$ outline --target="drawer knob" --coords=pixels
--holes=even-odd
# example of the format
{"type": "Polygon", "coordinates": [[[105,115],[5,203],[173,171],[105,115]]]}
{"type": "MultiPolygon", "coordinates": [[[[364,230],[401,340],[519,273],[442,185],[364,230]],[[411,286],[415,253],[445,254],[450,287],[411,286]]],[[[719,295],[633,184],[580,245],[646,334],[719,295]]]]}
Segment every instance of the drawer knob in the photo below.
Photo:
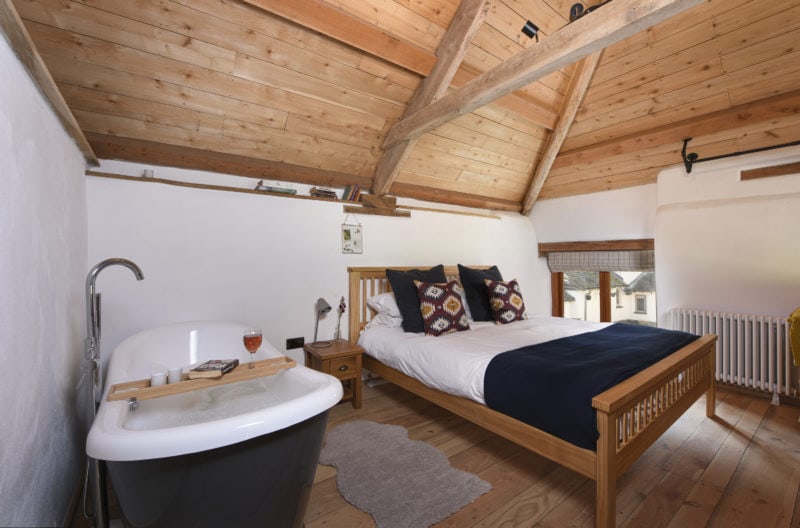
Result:
{"type": "Polygon", "coordinates": [[[342,365],[337,369],[341,372],[347,371],[348,367],[347,365],[342,365]]]}

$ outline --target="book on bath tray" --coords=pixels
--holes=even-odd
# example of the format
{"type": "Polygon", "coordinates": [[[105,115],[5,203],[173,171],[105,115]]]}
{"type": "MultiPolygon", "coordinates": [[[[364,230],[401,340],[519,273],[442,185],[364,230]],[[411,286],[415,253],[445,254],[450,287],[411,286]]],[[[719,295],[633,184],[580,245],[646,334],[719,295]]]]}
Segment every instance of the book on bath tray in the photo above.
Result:
{"type": "Polygon", "coordinates": [[[209,360],[195,367],[188,372],[188,379],[210,379],[219,378],[226,373],[234,369],[239,363],[239,359],[228,359],[224,360],[209,360]]]}

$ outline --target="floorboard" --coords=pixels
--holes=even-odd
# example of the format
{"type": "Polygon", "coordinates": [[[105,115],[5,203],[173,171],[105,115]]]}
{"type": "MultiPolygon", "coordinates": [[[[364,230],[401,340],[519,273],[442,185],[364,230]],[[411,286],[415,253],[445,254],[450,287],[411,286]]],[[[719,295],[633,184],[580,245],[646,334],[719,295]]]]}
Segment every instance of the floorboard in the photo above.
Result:
{"type": "MultiPolygon", "coordinates": [[[[685,528],[704,527],[754,527],[795,528],[800,520],[800,408],[790,405],[772,406],[767,400],[720,388],[717,394],[717,416],[711,420],[705,416],[705,399],[698,400],[618,481],[617,525],[626,528],[649,527],[685,528]]],[[[439,524],[434,528],[591,528],[594,524],[594,482],[576,474],[391,385],[381,385],[373,388],[365,387],[363,409],[355,412],[347,402],[332,408],[329,428],[355,418],[402,425],[408,429],[410,439],[427,441],[447,454],[453,466],[476,474],[494,485],[492,490],[439,524]]],[[[312,492],[306,527],[375,527],[370,518],[340,498],[336,501],[335,470],[322,465],[312,492]]]]}
{"type": "MultiPolygon", "coordinates": [[[[716,418],[706,418],[704,398],[695,403],[618,481],[617,526],[628,528],[649,527],[684,528],[750,528],[755,527],[800,528],[800,407],[785,404],[773,407],[768,400],[721,388],[718,392],[716,418]]],[[[494,488],[433,528],[590,528],[594,526],[594,482],[468,422],[393,385],[364,386],[362,409],[356,410],[344,402],[331,409],[328,428],[353,420],[368,420],[407,427],[411,439],[424,441],[445,452],[454,467],[477,474],[494,488]]],[[[305,528],[375,528],[372,518],[346,502],[336,489],[336,469],[319,464],[305,519],[305,528]]],[[[92,526],[77,516],[71,527],[92,526]]]]}

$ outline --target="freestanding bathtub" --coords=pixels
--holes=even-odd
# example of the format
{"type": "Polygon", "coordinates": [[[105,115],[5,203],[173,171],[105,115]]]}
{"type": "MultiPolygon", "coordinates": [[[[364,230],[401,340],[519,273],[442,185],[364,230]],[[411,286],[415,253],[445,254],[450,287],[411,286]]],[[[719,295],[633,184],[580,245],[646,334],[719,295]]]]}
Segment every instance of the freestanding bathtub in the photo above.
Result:
{"type": "MultiPolygon", "coordinates": [[[[125,525],[133,527],[218,527],[222,526],[301,527],[325,431],[328,410],[342,398],[342,386],[336,378],[299,365],[271,376],[139,402],[134,411],[127,401],[108,401],[105,394],[87,439],[87,455],[106,462],[108,474],[116,493],[125,525]]],[[[114,383],[150,378],[151,374],[212,359],[238,358],[242,364],[250,360],[242,344],[243,325],[220,322],[186,322],[147,330],[129,337],[114,350],[108,366],[106,393],[114,383]]],[[[255,358],[259,360],[282,355],[265,341],[255,358]]]]}

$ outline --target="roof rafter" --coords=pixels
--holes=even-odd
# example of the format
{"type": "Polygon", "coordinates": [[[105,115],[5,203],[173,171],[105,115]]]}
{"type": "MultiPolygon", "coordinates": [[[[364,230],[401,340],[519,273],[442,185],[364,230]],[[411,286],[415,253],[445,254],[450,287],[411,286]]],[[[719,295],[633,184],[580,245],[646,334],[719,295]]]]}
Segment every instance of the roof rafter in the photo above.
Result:
{"type": "MultiPolygon", "coordinates": [[[[423,79],[408,104],[404,115],[409,115],[430,104],[444,95],[451,83],[467,51],[473,37],[480,27],[488,12],[489,0],[462,0],[437,50],[438,59],[429,76],[423,79]]],[[[376,194],[386,194],[399,173],[401,167],[416,142],[416,138],[397,144],[386,150],[377,165],[371,191],[376,194]]]]}
{"type": "Polygon", "coordinates": [[[743,127],[757,123],[800,113],[800,89],[791,92],[717,111],[661,126],[654,129],[604,141],[585,147],[574,149],[560,153],[553,164],[553,168],[560,168],[597,161],[629,152],[646,149],[673,142],[677,144],[687,137],[695,137],[743,127]]]}
{"type": "MultiPolygon", "coordinates": [[[[358,18],[337,9],[320,0],[243,0],[243,2],[315,31],[393,64],[426,77],[430,74],[437,61],[437,56],[404,40],[397,38],[358,18]]],[[[498,105],[518,113],[542,127],[552,130],[557,119],[555,112],[521,94],[511,93],[497,101],[498,105]]],[[[475,75],[463,69],[459,73],[459,78],[471,80],[475,75]]],[[[462,86],[460,79],[454,79],[454,85],[462,86]]]]}
{"type": "Polygon", "coordinates": [[[562,106],[560,119],[550,137],[535,170],[530,186],[523,202],[521,212],[525,215],[529,214],[546,180],[548,175],[570,129],[588,88],[603,51],[596,51],[579,62],[578,67],[572,79],[562,106]]]}
{"type": "Polygon", "coordinates": [[[417,137],[447,122],[472,111],[560,69],[610,45],[642,31],[704,1],[700,0],[616,0],[569,24],[549,36],[536,46],[529,47],[418,112],[403,119],[395,125],[385,139],[383,147],[388,148],[397,143],[417,137]]]}

